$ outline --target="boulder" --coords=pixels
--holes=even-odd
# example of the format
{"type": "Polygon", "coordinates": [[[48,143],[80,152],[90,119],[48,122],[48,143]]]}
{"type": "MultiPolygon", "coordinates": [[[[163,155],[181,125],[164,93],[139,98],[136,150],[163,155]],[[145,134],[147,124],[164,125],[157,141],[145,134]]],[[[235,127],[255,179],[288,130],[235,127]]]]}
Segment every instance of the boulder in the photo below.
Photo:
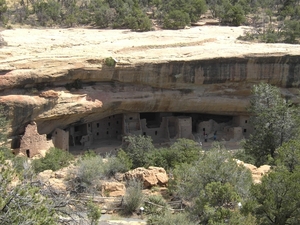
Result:
{"type": "Polygon", "coordinates": [[[108,196],[113,197],[124,196],[126,189],[124,184],[117,182],[106,182],[106,181],[101,184],[101,192],[102,196],[105,196],[110,195],[108,196]]]}
{"type": "Polygon", "coordinates": [[[271,166],[267,165],[262,165],[262,166],[258,168],[255,166],[251,164],[243,163],[244,166],[250,170],[252,175],[253,181],[255,183],[260,183],[263,176],[264,175],[270,170],[271,166]]]}
{"type": "Polygon", "coordinates": [[[140,180],[143,182],[144,188],[149,188],[153,186],[160,185],[166,185],[168,181],[168,177],[164,168],[158,167],[150,167],[147,169],[143,167],[140,167],[133,170],[126,172],[124,176],[126,180],[131,180],[135,179],[136,180],[140,180]]]}

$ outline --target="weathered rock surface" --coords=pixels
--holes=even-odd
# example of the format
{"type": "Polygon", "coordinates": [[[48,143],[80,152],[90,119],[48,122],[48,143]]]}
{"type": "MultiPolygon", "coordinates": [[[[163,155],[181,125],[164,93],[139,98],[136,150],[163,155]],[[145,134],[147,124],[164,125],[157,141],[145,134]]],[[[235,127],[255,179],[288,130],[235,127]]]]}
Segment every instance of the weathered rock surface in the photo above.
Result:
{"type": "MultiPolygon", "coordinates": [[[[57,190],[65,191],[67,190],[67,186],[65,182],[64,181],[62,176],[57,176],[57,173],[56,173],[51,170],[46,170],[38,174],[37,179],[57,190]]],[[[63,173],[59,172],[60,175],[63,173]]]]}
{"type": "Polygon", "coordinates": [[[163,186],[167,184],[168,182],[168,176],[164,168],[158,167],[150,167],[147,169],[142,167],[138,167],[138,168],[129,171],[124,174],[125,179],[128,180],[141,180],[143,183],[144,188],[150,188],[150,187],[158,185],[163,186]]]}
{"type": "Polygon", "coordinates": [[[259,183],[261,182],[261,178],[271,170],[271,166],[269,165],[263,165],[257,168],[257,167],[251,164],[245,163],[239,160],[237,160],[237,163],[244,166],[245,167],[251,171],[252,177],[254,183],[259,183]]]}
{"type": "Polygon", "coordinates": [[[23,133],[27,124],[31,121],[36,121],[39,134],[49,134],[57,127],[64,129],[73,123],[95,121],[114,114],[129,112],[191,112],[230,115],[245,115],[251,87],[255,83],[266,81],[282,88],[282,94],[295,102],[299,102],[298,88],[300,84],[300,46],[284,44],[264,44],[243,42],[236,39],[248,27],[228,27],[205,26],[177,31],[160,31],[137,33],[126,30],[60,29],[19,29],[2,31],[2,35],[7,44],[0,49],[0,101],[6,105],[11,121],[11,135],[18,135],[23,133]],[[115,67],[106,66],[103,60],[107,57],[114,57],[119,61],[115,67]],[[72,85],[80,89],[71,88],[67,91],[66,86],[70,88],[72,85]]]}
{"type": "Polygon", "coordinates": [[[124,196],[126,189],[126,188],[124,184],[119,182],[115,182],[103,181],[101,184],[101,195],[104,196],[115,197],[124,196]]]}

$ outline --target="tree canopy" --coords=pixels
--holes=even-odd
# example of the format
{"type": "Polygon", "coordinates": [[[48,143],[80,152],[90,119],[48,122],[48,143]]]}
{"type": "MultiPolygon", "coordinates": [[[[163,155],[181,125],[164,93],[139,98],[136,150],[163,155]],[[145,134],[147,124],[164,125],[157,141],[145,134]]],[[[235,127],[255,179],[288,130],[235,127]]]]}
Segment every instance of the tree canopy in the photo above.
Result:
{"type": "Polygon", "coordinates": [[[279,89],[269,84],[261,83],[253,86],[252,95],[250,101],[249,113],[251,114],[250,122],[254,129],[249,139],[247,139],[244,146],[246,153],[252,156],[255,160],[255,165],[261,165],[268,162],[269,159],[275,159],[276,149],[286,142],[296,137],[299,128],[298,123],[298,116],[297,109],[287,100],[282,97],[279,89]]]}

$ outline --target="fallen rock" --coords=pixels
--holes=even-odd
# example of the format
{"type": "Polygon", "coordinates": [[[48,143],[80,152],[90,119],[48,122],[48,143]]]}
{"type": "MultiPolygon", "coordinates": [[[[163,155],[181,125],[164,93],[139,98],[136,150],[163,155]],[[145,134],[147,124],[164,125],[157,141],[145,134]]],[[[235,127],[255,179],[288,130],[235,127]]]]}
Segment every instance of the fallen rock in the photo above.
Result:
{"type": "Polygon", "coordinates": [[[149,188],[153,186],[160,185],[166,185],[168,181],[168,177],[164,168],[158,167],[150,167],[147,169],[143,167],[140,167],[133,170],[126,172],[124,176],[126,180],[140,180],[143,182],[144,188],[149,188]]]}
{"type": "Polygon", "coordinates": [[[262,166],[258,168],[255,166],[251,164],[243,163],[244,166],[250,170],[252,175],[253,181],[255,183],[260,183],[263,176],[264,175],[270,171],[271,167],[272,166],[266,165],[262,165],[262,166]]]}
{"type": "Polygon", "coordinates": [[[125,185],[121,183],[117,182],[103,182],[101,185],[101,192],[102,196],[107,196],[113,197],[124,196],[126,189],[125,185]]]}

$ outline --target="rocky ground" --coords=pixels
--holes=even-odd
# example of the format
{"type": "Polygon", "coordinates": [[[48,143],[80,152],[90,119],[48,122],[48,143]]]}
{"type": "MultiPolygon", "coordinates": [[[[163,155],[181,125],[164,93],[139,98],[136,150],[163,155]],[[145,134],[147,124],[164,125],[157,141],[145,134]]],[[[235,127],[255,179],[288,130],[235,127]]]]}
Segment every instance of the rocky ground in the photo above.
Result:
{"type": "MultiPolygon", "coordinates": [[[[137,225],[146,224],[146,219],[138,215],[134,215],[129,218],[125,218],[118,215],[118,210],[113,210],[115,204],[119,205],[119,203],[124,195],[126,190],[123,180],[137,178],[144,180],[144,186],[146,187],[143,191],[145,195],[160,195],[165,196],[167,192],[166,186],[168,181],[168,177],[165,170],[163,168],[155,167],[150,167],[147,169],[143,168],[139,168],[129,171],[124,174],[117,174],[114,179],[98,181],[101,187],[97,188],[98,192],[93,194],[93,198],[96,204],[99,204],[102,210],[102,214],[99,225],[119,225],[126,224],[137,225]],[[104,197],[108,195],[111,197],[104,197]]],[[[70,165],[71,166],[55,171],[47,170],[38,174],[37,178],[44,183],[48,183],[52,187],[59,192],[68,192],[74,189],[71,182],[76,175],[76,166],[70,165]]],[[[251,171],[254,183],[259,183],[263,175],[267,173],[270,169],[270,166],[264,165],[258,168],[253,165],[245,163],[237,159],[237,164],[243,165],[251,171]]],[[[85,193],[77,195],[76,199],[80,201],[88,201],[85,199],[89,199],[89,194],[85,193]]]]}
{"type": "Polygon", "coordinates": [[[69,68],[81,66],[83,64],[89,65],[85,60],[97,60],[109,57],[114,57],[121,63],[153,62],[157,61],[161,62],[171,60],[180,60],[205,59],[221,57],[231,57],[257,54],[262,55],[269,55],[298,54],[300,51],[300,45],[278,44],[252,43],[237,40],[237,38],[251,28],[247,27],[205,26],[197,26],[189,29],[179,30],[160,30],[141,33],[128,30],[108,30],[79,28],[61,29],[43,29],[39,28],[31,29],[26,29],[18,28],[10,30],[3,30],[1,34],[8,45],[3,47],[0,52],[0,70],[19,69],[32,69],[41,70],[41,73],[48,73],[61,67],[69,68]]]}

